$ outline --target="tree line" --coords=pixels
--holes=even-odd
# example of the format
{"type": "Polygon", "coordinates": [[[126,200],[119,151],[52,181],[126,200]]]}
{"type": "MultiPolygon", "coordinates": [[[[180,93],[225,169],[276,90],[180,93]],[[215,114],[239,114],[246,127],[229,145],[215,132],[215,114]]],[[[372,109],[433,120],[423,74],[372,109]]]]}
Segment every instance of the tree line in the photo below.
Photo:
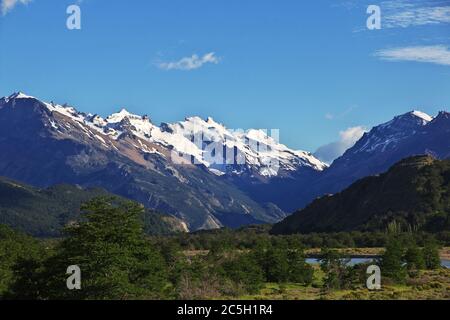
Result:
{"type": "MultiPolygon", "coordinates": [[[[244,245],[223,241],[221,235],[207,245],[208,251],[203,253],[185,250],[187,245],[183,240],[190,236],[182,235],[162,239],[146,236],[143,220],[144,207],[134,202],[116,198],[99,197],[91,200],[82,206],[82,219],[65,227],[65,237],[57,241],[40,241],[13,231],[5,226],[0,227],[0,299],[24,299],[39,300],[62,299],[208,299],[224,297],[237,297],[248,294],[256,294],[268,283],[294,283],[311,286],[316,269],[305,261],[304,243],[296,238],[271,237],[255,231],[259,235],[244,245]],[[69,290],[67,286],[67,267],[77,265],[81,271],[81,290],[69,290]]],[[[421,249],[413,237],[391,237],[386,243],[387,251],[379,262],[387,278],[399,282],[423,268],[435,268],[439,267],[438,245],[432,241],[421,249]]],[[[365,270],[363,265],[352,266],[334,249],[323,248],[321,252],[321,268],[324,275],[323,290],[331,290],[364,284],[365,270]]]]}

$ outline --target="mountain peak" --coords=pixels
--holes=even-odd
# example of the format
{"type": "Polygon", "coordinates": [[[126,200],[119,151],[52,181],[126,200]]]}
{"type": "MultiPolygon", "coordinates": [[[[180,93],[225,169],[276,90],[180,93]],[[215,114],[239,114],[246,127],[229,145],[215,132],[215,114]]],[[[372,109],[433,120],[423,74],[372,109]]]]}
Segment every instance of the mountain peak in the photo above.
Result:
{"type": "Polygon", "coordinates": [[[432,121],[433,119],[434,118],[425,113],[421,111],[415,110],[413,111],[412,111],[409,113],[428,122],[432,121]]]}
{"type": "Polygon", "coordinates": [[[127,110],[128,109],[122,108],[121,108],[119,112],[118,112],[114,114],[125,116],[129,116],[134,115],[127,110]]]}
{"type": "Polygon", "coordinates": [[[396,131],[400,130],[401,132],[407,128],[414,130],[415,129],[426,125],[434,119],[427,114],[421,111],[414,110],[395,117],[391,120],[387,122],[377,126],[373,128],[371,132],[375,130],[376,131],[382,131],[387,130],[392,131],[392,130],[396,131]]]}
{"type": "Polygon", "coordinates": [[[441,111],[437,114],[439,115],[435,118],[442,118],[449,119],[450,117],[450,112],[445,111],[441,111]]]}
{"type": "Polygon", "coordinates": [[[116,123],[120,122],[125,118],[137,118],[137,117],[141,118],[141,117],[131,113],[127,110],[124,108],[120,108],[122,109],[118,112],[114,113],[110,115],[106,118],[106,121],[110,123],[116,123]]]}
{"type": "Polygon", "coordinates": [[[217,122],[211,117],[207,117],[206,121],[207,123],[211,123],[216,124],[217,122]]]}
{"type": "Polygon", "coordinates": [[[395,122],[401,121],[402,122],[411,122],[411,121],[421,125],[425,125],[433,120],[433,117],[432,117],[422,111],[414,110],[395,117],[393,120],[395,122]]]}
{"type": "Polygon", "coordinates": [[[13,99],[28,99],[30,98],[35,99],[37,98],[27,95],[24,93],[20,91],[14,93],[8,97],[8,100],[13,99]]]}
{"type": "Polygon", "coordinates": [[[185,120],[187,122],[197,123],[201,123],[205,122],[201,117],[197,116],[188,116],[190,117],[186,117],[185,120]]]}

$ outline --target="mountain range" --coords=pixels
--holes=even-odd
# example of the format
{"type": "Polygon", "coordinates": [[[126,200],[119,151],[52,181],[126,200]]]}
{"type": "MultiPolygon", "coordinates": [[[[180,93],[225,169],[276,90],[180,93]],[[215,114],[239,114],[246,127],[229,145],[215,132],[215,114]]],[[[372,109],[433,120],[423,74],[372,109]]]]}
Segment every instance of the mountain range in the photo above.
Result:
{"type": "Polygon", "coordinates": [[[0,175],[43,188],[62,183],[75,184],[85,187],[101,187],[113,193],[139,201],[147,207],[178,217],[185,222],[189,230],[206,229],[254,223],[275,222],[286,216],[285,212],[272,203],[257,202],[227,179],[233,176],[265,181],[275,174],[286,176],[296,174],[304,168],[315,171],[323,170],[326,166],[307,152],[293,151],[269,137],[262,131],[232,132],[210,118],[206,121],[194,116],[176,124],[165,123],[155,126],[147,116],[136,116],[124,110],[106,117],[78,112],[71,106],[44,102],[21,92],[0,99],[0,147],[3,151],[0,156],[0,175]],[[223,141],[223,149],[234,151],[234,157],[243,157],[235,164],[218,165],[207,161],[206,150],[208,145],[197,145],[192,142],[199,131],[205,136],[201,141],[223,141]]]}
{"type": "Polygon", "coordinates": [[[278,142],[277,133],[261,130],[233,131],[211,118],[190,117],[180,122],[155,125],[148,116],[134,115],[124,109],[107,117],[79,112],[72,106],[45,102],[22,93],[0,98],[0,175],[41,188],[47,188],[57,184],[74,184],[83,188],[100,187],[112,193],[138,201],[147,207],[173,216],[184,222],[187,231],[225,227],[236,227],[247,224],[272,223],[280,221],[290,213],[305,206],[317,197],[342,190],[358,179],[383,172],[399,160],[413,155],[428,154],[440,159],[450,157],[450,114],[442,111],[434,118],[417,111],[398,116],[389,122],[375,127],[328,167],[309,152],[293,150],[278,142]]]}

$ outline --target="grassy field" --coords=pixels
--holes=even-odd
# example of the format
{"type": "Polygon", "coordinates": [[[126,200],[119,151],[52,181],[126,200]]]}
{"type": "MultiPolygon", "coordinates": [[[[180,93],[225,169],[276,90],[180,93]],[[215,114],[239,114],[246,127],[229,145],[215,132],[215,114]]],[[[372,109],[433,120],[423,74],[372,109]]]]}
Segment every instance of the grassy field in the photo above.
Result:
{"type": "MultiPolygon", "coordinates": [[[[319,265],[313,265],[314,271],[314,279],[312,285],[307,286],[294,283],[279,284],[277,283],[266,283],[264,287],[258,294],[252,295],[243,295],[238,298],[242,300],[316,300],[320,299],[331,300],[426,300],[430,299],[435,300],[450,300],[450,269],[443,268],[438,270],[426,271],[422,271],[413,278],[409,278],[403,285],[393,284],[382,280],[383,284],[381,290],[375,291],[370,291],[366,288],[364,282],[359,286],[352,289],[342,290],[333,290],[329,291],[323,289],[323,282],[324,274],[319,265]]],[[[364,257],[379,256],[384,253],[385,248],[341,248],[343,249],[336,249],[345,255],[355,257],[364,257]]],[[[450,260],[450,247],[445,247],[440,250],[440,258],[450,260]]],[[[208,250],[200,250],[198,251],[185,251],[186,256],[208,255],[208,250]]],[[[305,250],[306,256],[315,256],[320,254],[320,249],[309,249],[305,250]]],[[[236,299],[236,297],[225,297],[225,299],[236,299]]]]}
{"type": "Polygon", "coordinates": [[[311,286],[304,286],[293,283],[282,284],[267,283],[258,295],[249,295],[240,297],[240,299],[259,300],[316,300],[320,299],[331,300],[426,300],[430,299],[441,300],[450,300],[450,269],[443,269],[431,271],[422,271],[417,278],[408,280],[404,285],[383,284],[381,290],[377,291],[370,291],[362,286],[353,290],[338,290],[328,291],[321,289],[323,278],[323,274],[319,267],[315,265],[314,281],[311,286]]]}

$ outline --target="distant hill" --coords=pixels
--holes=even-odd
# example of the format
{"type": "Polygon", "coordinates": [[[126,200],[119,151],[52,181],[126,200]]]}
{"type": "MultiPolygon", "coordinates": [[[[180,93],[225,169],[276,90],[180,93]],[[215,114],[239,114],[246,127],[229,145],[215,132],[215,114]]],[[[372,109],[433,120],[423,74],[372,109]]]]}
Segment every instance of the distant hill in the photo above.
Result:
{"type": "MultiPolygon", "coordinates": [[[[77,220],[80,215],[80,204],[98,196],[113,196],[103,189],[97,188],[89,188],[85,189],[75,185],[62,184],[44,189],[40,189],[16,182],[6,178],[0,177],[0,223],[34,236],[41,237],[55,237],[60,236],[62,228],[68,223],[77,220]]],[[[146,209],[145,218],[145,225],[147,233],[152,234],[166,234],[175,231],[182,230],[183,226],[178,219],[168,216],[162,215],[154,211],[146,209]]]]}
{"type": "Polygon", "coordinates": [[[343,191],[334,195],[325,196],[314,201],[303,210],[298,211],[273,227],[272,233],[280,234],[351,231],[355,230],[368,231],[382,231],[392,227],[404,229],[423,230],[434,232],[450,231],[450,160],[436,160],[429,156],[417,156],[400,161],[383,174],[364,178],[354,183],[343,191]]]}

